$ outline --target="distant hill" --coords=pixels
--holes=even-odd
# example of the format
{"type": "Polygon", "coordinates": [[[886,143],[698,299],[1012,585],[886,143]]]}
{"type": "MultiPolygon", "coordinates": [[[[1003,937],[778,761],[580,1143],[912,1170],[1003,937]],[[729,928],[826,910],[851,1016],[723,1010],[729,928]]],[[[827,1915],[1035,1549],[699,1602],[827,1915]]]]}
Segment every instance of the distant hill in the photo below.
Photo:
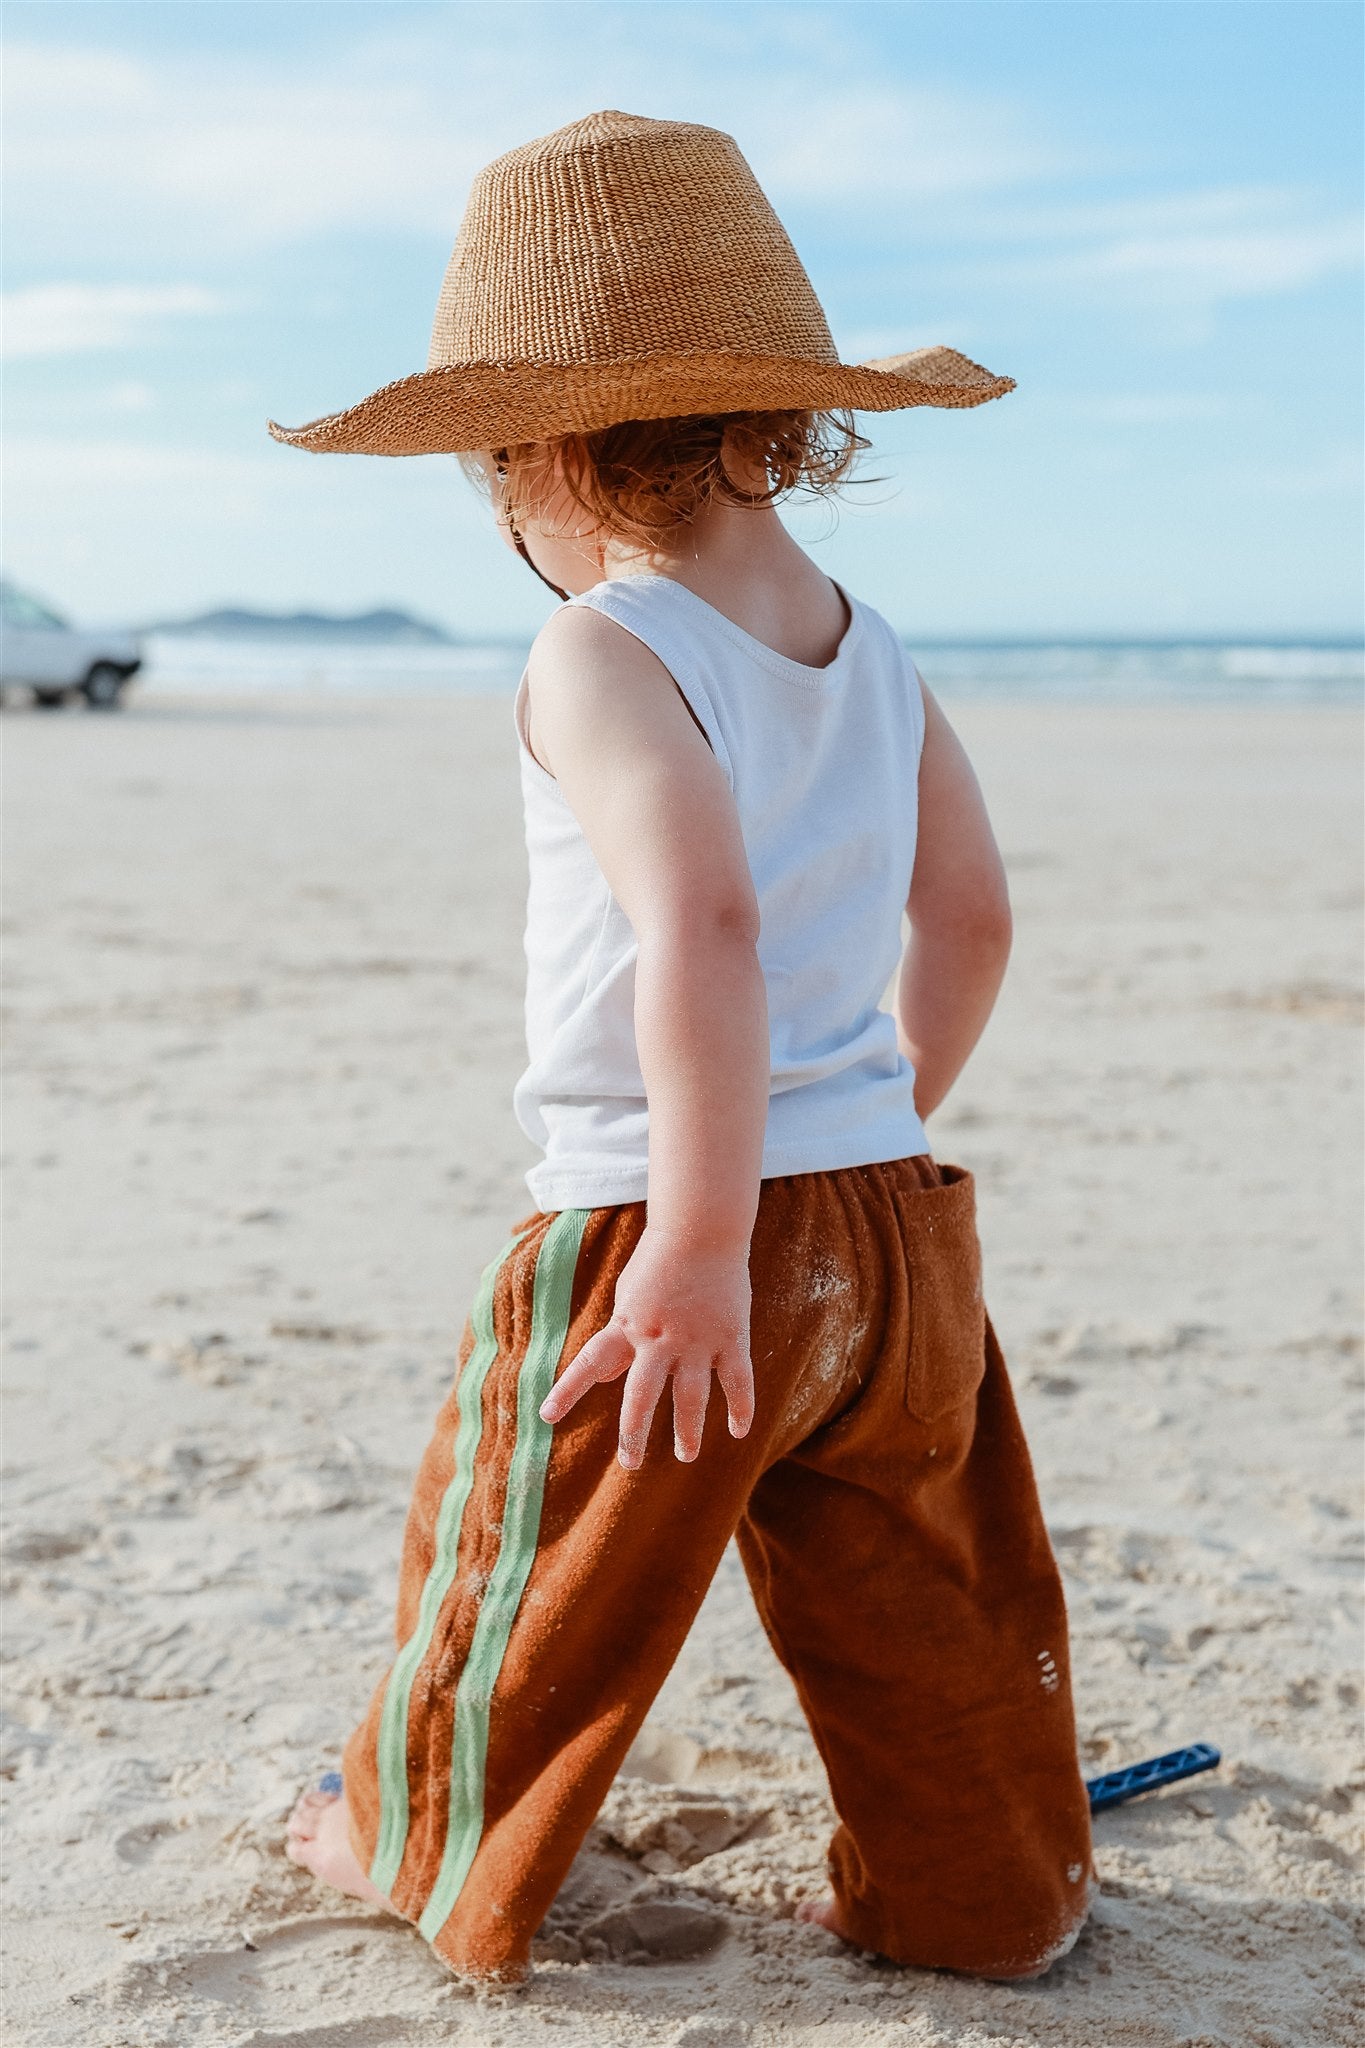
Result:
{"type": "Polygon", "coordinates": [[[275,614],[236,608],[222,608],[185,619],[152,621],[138,628],[141,632],[223,639],[238,638],[343,642],[361,642],[371,644],[447,646],[459,644],[456,637],[440,626],[391,607],[348,616],[306,612],[275,614]]]}

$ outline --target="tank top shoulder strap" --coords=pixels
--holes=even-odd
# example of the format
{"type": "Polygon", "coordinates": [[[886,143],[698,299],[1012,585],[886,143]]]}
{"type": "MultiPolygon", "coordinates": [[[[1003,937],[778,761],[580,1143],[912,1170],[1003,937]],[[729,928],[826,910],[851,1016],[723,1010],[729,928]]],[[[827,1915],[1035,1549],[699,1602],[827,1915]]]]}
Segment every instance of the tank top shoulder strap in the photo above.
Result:
{"type": "Polygon", "coordinates": [[[733,788],[734,773],[712,689],[708,688],[707,671],[715,672],[697,620],[678,600],[677,587],[663,575],[642,575],[604,581],[570,599],[569,603],[603,612],[648,647],[669,672],[686,705],[733,788]]]}

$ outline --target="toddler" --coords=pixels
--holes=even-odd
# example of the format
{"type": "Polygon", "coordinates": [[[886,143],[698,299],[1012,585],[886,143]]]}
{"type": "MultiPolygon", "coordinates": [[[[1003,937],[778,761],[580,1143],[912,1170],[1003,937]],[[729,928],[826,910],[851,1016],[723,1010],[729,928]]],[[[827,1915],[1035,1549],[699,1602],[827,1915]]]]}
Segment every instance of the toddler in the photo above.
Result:
{"type": "Polygon", "coordinates": [[[1093,1889],[1088,1809],[1076,1755],[1063,1600],[1005,1367],[984,1305],[971,1173],[935,1159],[924,1128],[981,1035],[1004,973],[1011,932],[1003,869],[969,761],[886,619],[818,569],[782,526],[774,504],[791,490],[833,491],[863,447],[853,411],[982,404],[1013,387],[946,346],[844,365],[797,255],[733,140],[709,127],[605,111],[510,152],[477,178],[438,304],[428,369],[278,439],[314,450],[454,454],[489,495],[502,533],[563,601],[536,638],[514,705],[529,861],[525,1067],[513,1107],[542,1154],[526,1178],[534,1204],[486,1266],[411,1501],[400,1572],[395,1656],[344,1751],[342,1785],[305,1793],[289,1822],[289,1854],[329,1883],[403,1914],[461,1974],[512,1979],[682,1643],[731,1537],[824,1761],[839,1822],[829,1853],[830,1892],[801,1915],[893,1961],[1002,1978],[1036,1976],[1076,1940],[1093,1889]]]}

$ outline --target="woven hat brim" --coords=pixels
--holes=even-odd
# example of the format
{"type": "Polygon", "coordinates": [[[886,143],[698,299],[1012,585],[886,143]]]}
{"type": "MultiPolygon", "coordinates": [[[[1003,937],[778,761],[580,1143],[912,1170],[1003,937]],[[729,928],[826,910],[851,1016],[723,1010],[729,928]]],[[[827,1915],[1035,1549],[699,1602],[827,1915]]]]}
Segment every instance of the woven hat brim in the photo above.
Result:
{"type": "Polygon", "coordinates": [[[346,409],[291,429],[269,420],[269,432],[278,442],[316,452],[345,452],[397,456],[489,449],[576,432],[591,432],[619,421],[750,410],[791,409],[886,411],[912,407],[970,408],[1014,390],[1015,380],[995,375],[950,347],[936,346],[860,364],[823,364],[800,359],[714,354],[605,363],[459,363],[426,370],[388,384],[346,409]]]}

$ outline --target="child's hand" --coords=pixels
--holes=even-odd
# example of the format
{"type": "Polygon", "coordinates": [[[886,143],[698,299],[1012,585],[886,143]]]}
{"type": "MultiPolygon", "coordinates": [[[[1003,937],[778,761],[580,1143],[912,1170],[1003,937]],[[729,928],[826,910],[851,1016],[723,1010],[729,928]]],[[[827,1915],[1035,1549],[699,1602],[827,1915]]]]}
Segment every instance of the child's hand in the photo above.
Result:
{"type": "Polygon", "coordinates": [[[686,1463],[698,1457],[714,1369],[725,1395],[731,1436],[744,1437],[753,1419],[754,1395],[749,1343],[750,1291],[747,1249],[700,1250],[648,1228],[618,1277],[612,1321],[586,1343],[560,1377],[539,1410],[544,1421],[557,1423],[592,1386],[625,1376],[617,1457],[624,1467],[635,1470],[642,1462],[654,1414],[666,1382],[672,1377],[675,1456],[686,1463]]]}

